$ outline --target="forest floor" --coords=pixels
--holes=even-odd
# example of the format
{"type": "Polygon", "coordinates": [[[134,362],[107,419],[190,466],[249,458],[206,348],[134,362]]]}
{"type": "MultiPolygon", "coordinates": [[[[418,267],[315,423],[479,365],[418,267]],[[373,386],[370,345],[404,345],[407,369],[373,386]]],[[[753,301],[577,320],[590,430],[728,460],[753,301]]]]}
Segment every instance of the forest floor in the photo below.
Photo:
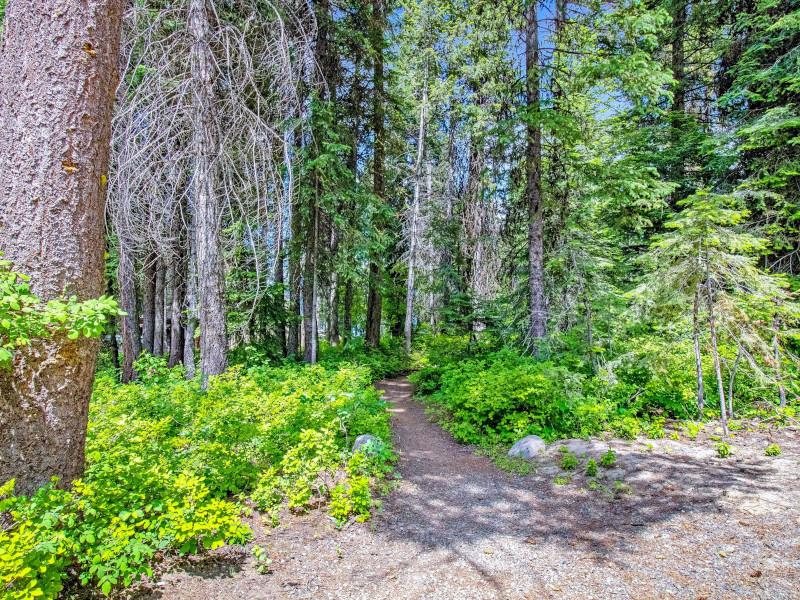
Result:
{"type": "MultiPolygon", "coordinates": [[[[262,525],[257,514],[251,521],[255,539],[246,547],[229,547],[173,564],[159,581],[147,583],[126,593],[137,600],[254,599],[545,599],[668,599],[715,600],[748,598],[770,600],[800,598],[800,434],[792,428],[736,433],[733,456],[720,460],[706,430],[694,440],[610,441],[618,456],[617,469],[592,490],[581,466],[567,484],[554,484],[562,455],[554,450],[539,459],[536,471],[523,477],[509,476],[471,448],[458,444],[427,416],[423,405],[411,399],[411,385],[402,378],[378,384],[392,404],[395,447],[400,453],[401,484],[384,498],[382,511],[366,524],[352,522],[339,530],[323,511],[286,518],[276,530],[262,525]],[[271,574],[258,574],[250,552],[253,543],[272,551],[271,574]],[[776,442],[784,453],[778,457],[764,457],[765,446],[776,442]]],[[[597,459],[610,442],[573,440],[568,446],[597,459]]]]}

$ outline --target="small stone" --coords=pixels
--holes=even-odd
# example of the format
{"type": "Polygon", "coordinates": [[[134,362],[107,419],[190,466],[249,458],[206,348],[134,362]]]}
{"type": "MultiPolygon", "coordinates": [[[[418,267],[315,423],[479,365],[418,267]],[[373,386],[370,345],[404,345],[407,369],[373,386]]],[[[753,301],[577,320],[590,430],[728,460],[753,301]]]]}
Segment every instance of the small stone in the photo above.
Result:
{"type": "Polygon", "coordinates": [[[533,458],[538,456],[540,452],[545,450],[546,445],[540,437],[535,435],[530,435],[521,439],[514,444],[509,451],[507,455],[511,456],[525,458],[533,458]]]}
{"type": "Polygon", "coordinates": [[[376,454],[382,443],[375,437],[369,434],[362,434],[355,439],[352,450],[353,455],[357,452],[361,451],[362,447],[369,446],[362,451],[371,456],[376,454]]]}

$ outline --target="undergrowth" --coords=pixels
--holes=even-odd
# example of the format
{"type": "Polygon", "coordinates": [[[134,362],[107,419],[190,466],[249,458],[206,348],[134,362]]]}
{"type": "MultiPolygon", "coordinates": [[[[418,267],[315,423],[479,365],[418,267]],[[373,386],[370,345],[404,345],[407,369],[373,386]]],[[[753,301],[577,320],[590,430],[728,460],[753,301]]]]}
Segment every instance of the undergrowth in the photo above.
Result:
{"type": "Polygon", "coordinates": [[[96,585],[105,595],[151,572],[154,561],[165,553],[195,554],[228,543],[242,543],[252,535],[240,516],[247,501],[274,517],[281,505],[297,510],[328,504],[332,517],[342,524],[350,518],[366,519],[374,508],[370,485],[385,476],[393,459],[387,405],[370,384],[377,371],[380,376],[400,367],[383,354],[366,359],[358,366],[345,362],[346,350],[316,366],[238,366],[214,380],[205,392],[197,381],[185,381],[180,368],[170,370],[151,357],[141,363],[142,381],[121,386],[106,374],[97,378],[90,410],[85,476],[64,491],[51,484],[29,497],[14,495],[13,480],[0,488],[0,513],[11,521],[0,529],[0,589],[3,600],[54,599],[63,585],[68,568],[84,585],[96,585]],[[354,438],[366,432],[383,441],[377,454],[349,454],[354,438]]]}

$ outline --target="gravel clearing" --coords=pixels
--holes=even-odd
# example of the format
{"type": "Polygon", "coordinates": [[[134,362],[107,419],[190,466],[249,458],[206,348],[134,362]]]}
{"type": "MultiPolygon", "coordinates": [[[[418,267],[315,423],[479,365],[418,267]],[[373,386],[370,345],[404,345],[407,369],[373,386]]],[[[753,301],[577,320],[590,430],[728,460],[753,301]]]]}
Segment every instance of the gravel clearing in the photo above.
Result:
{"type": "Polygon", "coordinates": [[[203,557],[173,563],[159,581],[146,583],[126,593],[134,599],[352,599],[505,600],[554,598],[588,600],[611,599],[800,599],[800,445],[797,431],[790,428],[735,433],[733,457],[718,459],[708,425],[695,441],[669,439],[609,442],[617,453],[617,463],[593,490],[583,472],[586,460],[608,450],[609,441],[557,441],[538,458],[536,472],[524,477],[510,477],[429,421],[423,406],[411,399],[412,386],[402,378],[378,384],[392,403],[396,447],[401,453],[399,487],[383,499],[383,511],[366,524],[350,523],[339,531],[324,512],[285,517],[280,528],[269,530],[253,517],[254,541],[246,548],[223,548],[203,557]],[[568,484],[554,484],[554,477],[570,478],[560,467],[559,445],[568,445],[582,460],[568,484]],[[249,550],[254,544],[272,550],[272,574],[257,573],[249,550]],[[778,457],[763,456],[769,443],[778,444],[784,453],[778,457]]]}

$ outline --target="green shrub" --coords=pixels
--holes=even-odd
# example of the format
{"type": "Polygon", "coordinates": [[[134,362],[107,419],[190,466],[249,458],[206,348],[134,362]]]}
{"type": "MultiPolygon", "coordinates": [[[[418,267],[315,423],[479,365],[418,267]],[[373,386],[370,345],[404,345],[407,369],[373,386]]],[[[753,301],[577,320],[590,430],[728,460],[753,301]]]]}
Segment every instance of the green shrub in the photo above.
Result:
{"type": "Polygon", "coordinates": [[[578,459],[573,453],[569,452],[562,457],[561,467],[566,470],[572,470],[576,468],[578,464],[578,459]]]}
{"type": "Polygon", "coordinates": [[[776,444],[770,444],[765,451],[765,456],[778,456],[782,454],[780,447],[776,444]]]}
{"type": "Polygon", "coordinates": [[[664,428],[664,424],[665,420],[663,417],[655,417],[650,423],[647,429],[647,434],[650,439],[662,439],[666,437],[666,432],[664,428]]]}
{"type": "Polygon", "coordinates": [[[726,458],[731,455],[732,448],[726,443],[722,441],[716,444],[716,448],[719,458],[726,458]]]}
{"type": "Polygon", "coordinates": [[[609,448],[608,452],[602,455],[601,456],[600,461],[601,465],[608,468],[612,467],[615,463],[616,459],[616,454],[613,449],[609,448]]]}
{"type": "Polygon", "coordinates": [[[619,419],[615,419],[611,424],[612,429],[619,437],[631,440],[635,439],[642,432],[642,426],[640,421],[634,417],[630,416],[626,416],[619,419]]]}
{"type": "Polygon", "coordinates": [[[598,472],[598,467],[597,463],[594,459],[590,459],[587,464],[585,472],[586,475],[592,477],[596,476],[598,472]]]}

